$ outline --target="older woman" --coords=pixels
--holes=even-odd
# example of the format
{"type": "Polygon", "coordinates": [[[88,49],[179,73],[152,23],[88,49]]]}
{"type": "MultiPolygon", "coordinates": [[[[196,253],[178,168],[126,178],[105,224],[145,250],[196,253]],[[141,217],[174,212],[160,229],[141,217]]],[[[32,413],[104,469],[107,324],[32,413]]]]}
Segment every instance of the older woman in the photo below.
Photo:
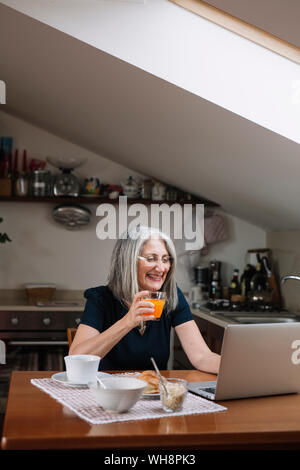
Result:
{"type": "Polygon", "coordinates": [[[173,243],[169,237],[155,229],[147,227],[136,227],[125,234],[117,241],[112,256],[108,285],[89,289],[84,293],[87,300],[83,316],[70,349],[70,354],[93,354],[101,356],[100,370],[142,370],[152,368],[150,357],[154,357],[160,369],[166,369],[170,351],[170,337],[171,327],[174,327],[183,348],[193,366],[203,371],[218,373],[220,360],[220,356],[212,352],[206,344],[193,318],[187,301],[175,282],[176,254],[173,243]],[[167,297],[161,321],[153,321],[153,304],[145,299],[150,291],[165,291],[167,297]]]}

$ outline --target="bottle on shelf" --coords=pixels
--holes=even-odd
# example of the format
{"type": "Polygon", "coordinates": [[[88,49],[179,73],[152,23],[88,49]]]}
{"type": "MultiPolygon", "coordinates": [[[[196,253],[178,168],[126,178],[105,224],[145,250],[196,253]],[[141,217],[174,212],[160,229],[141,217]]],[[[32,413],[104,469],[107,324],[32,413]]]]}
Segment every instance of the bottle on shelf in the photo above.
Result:
{"type": "Polygon", "coordinates": [[[262,265],[259,261],[256,266],[256,271],[252,277],[250,282],[251,288],[252,291],[261,292],[266,291],[268,286],[267,281],[266,275],[262,269],[262,265]]]}
{"type": "Polygon", "coordinates": [[[219,299],[221,296],[221,276],[220,272],[221,268],[221,262],[215,260],[210,262],[210,271],[209,292],[209,298],[213,300],[219,299]]]}
{"type": "Polygon", "coordinates": [[[251,289],[251,280],[256,271],[255,267],[251,264],[248,263],[245,268],[240,280],[241,288],[241,295],[247,298],[251,289]]]}
{"type": "MultiPolygon", "coordinates": [[[[14,192],[16,196],[20,196],[23,197],[28,195],[29,191],[29,181],[27,173],[27,152],[25,149],[23,152],[23,156],[22,171],[20,172],[16,171],[17,175],[15,179],[14,188],[14,192]]],[[[16,149],[15,160],[15,167],[17,171],[18,163],[18,152],[16,149]]]]}
{"type": "Polygon", "coordinates": [[[239,273],[239,269],[235,268],[233,271],[233,274],[230,285],[230,297],[231,299],[233,295],[239,295],[241,291],[240,290],[239,273]]]}
{"type": "Polygon", "coordinates": [[[11,177],[12,171],[12,149],[13,139],[10,137],[0,137],[0,177],[1,181],[0,188],[0,196],[12,196],[12,181],[11,177]]]}

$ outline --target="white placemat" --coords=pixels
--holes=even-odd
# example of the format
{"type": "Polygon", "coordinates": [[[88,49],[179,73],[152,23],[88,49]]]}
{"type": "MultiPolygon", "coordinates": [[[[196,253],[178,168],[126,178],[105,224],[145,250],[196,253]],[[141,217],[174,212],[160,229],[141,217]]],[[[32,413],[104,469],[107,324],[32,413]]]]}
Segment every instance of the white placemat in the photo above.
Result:
{"type": "Polygon", "coordinates": [[[45,378],[41,379],[31,379],[31,383],[45,392],[62,404],[74,412],[81,418],[91,424],[101,424],[118,422],[123,421],[139,420],[178,416],[194,414],[199,414],[212,413],[226,410],[227,408],[190,393],[188,393],[183,405],[183,409],[179,412],[168,413],[163,410],[159,399],[154,400],[141,398],[128,412],[122,413],[111,413],[105,410],[97,403],[89,389],[81,387],[68,387],[55,381],[50,378],[45,378]]]}

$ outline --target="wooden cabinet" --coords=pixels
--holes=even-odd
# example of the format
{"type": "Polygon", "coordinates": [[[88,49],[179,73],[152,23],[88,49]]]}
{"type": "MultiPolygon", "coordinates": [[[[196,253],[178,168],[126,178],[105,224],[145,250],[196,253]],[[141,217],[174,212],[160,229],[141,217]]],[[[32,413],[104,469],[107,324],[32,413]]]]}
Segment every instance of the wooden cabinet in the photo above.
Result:
{"type": "MultiPolygon", "coordinates": [[[[209,348],[214,352],[220,354],[221,350],[224,332],[224,328],[201,318],[197,316],[193,316],[196,323],[199,328],[204,339],[209,348]]],[[[192,369],[194,368],[188,359],[175,332],[174,339],[174,356],[173,369],[192,369]]]]}

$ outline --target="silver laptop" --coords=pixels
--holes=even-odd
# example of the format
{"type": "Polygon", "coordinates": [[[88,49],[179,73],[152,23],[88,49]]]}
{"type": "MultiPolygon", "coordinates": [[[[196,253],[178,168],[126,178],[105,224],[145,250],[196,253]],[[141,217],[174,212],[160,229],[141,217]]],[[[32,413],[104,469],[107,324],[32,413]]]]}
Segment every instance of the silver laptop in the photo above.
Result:
{"type": "Polygon", "coordinates": [[[225,330],[222,347],[219,373],[216,381],[200,382],[189,382],[188,390],[211,400],[222,400],[271,395],[276,395],[300,392],[300,323],[283,323],[279,324],[229,325],[225,330]]]}

